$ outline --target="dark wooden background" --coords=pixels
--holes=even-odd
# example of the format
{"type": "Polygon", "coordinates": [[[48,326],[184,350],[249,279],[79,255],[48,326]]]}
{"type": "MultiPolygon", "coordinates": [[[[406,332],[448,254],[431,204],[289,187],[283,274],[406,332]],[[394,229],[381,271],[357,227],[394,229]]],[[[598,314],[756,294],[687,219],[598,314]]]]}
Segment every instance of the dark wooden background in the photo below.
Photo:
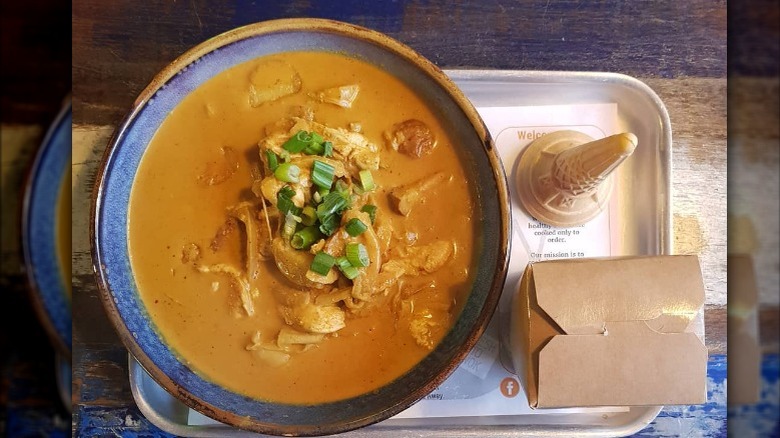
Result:
{"type": "MultiPolygon", "coordinates": [[[[690,140],[703,156],[710,154],[717,168],[725,161],[724,150],[708,150],[708,145],[726,143],[726,77],[732,77],[729,100],[739,106],[729,118],[730,133],[777,140],[777,85],[764,79],[778,77],[778,5],[774,0],[755,0],[742,5],[720,1],[655,2],[651,1],[434,1],[293,1],[285,2],[194,0],[121,1],[77,0],[72,9],[72,65],[74,126],[116,126],[142,88],[164,66],[193,45],[233,27],[267,19],[304,16],[336,19],[379,30],[409,45],[441,67],[619,72],[637,77],[650,84],[669,106],[675,134],[690,140]]],[[[142,418],[132,400],[127,379],[127,356],[104,315],[91,275],[82,272],[74,285],[74,353],[74,433],[86,436],[139,434],[153,436],[160,433],[142,418]]],[[[65,47],[67,31],[61,20],[68,12],[40,0],[26,0],[22,6],[3,4],[3,122],[48,124],[70,82],[66,80],[69,51],[65,47]],[[19,60],[15,69],[6,69],[7,59],[19,60]],[[28,9],[36,12],[33,24],[22,22],[30,18],[28,9]],[[5,43],[8,29],[16,42],[5,43]]],[[[707,341],[711,354],[726,353],[726,310],[722,304],[706,309],[707,341]]],[[[777,349],[777,307],[761,310],[763,344],[770,349],[777,349]]],[[[2,286],[15,291],[9,304],[24,313],[22,278],[16,273],[4,277],[2,286]]],[[[0,347],[23,356],[26,348],[0,332],[0,347]]],[[[0,384],[0,402],[9,384],[7,379],[0,384]]],[[[31,323],[13,327],[36,333],[31,323]]],[[[5,321],[8,297],[2,300],[5,321]]],[[[684,238],[688,230],[674,230],[684,238]]]]}
{"type": "Polygon", "coordinates": [[[54,119],[71,87],[70,3],[42,0],[26,0],[22,2],[1,2],[0,7],[0,29],[2,36],[0,47],[0,115],[4,141],[0,145],[2,161],[2,194],[0,198],[2,213],[2,260],[0,276],[0,436],[18,437],[49,436],[66,436],[70,434],[70,415],[60,401],[55,378],[55,353],[33,311],[23,272],[18,235],[20,205],[19,201],[24,175],[46,128],[54,119]],[[16,130],[30,132],[20,144],[6,136],[7,132],[16,130]]]}

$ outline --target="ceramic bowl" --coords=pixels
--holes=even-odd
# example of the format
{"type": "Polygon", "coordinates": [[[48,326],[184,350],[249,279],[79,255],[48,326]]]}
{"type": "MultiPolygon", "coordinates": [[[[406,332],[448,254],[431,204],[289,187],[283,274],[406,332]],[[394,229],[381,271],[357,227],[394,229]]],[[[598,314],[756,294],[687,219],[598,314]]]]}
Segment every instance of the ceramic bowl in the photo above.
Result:
{"type": "Polygon", "coordinates": [[[28,174],[22,201],[21,236],[26,272],[35,310],[58,352],[70,361],[71,345],[71,329],[70,270],[67,264],[70,256],[70,236],[60,242],[58,238],[59,220],[69,220],[64,226],[70,229],[70,204],[66,205],[67,217],[63,219],[58,210],[61,202],[67,202],[69,196],[64,199],[63,194],[70,194],[71,144],[71,106],[69,99],[48,130],[37,152],[28,174]]]}
{"type": "Polygon", "coordinates": [[[280,435],[321,435],[347,431],[386,419],[402,411],[437,387],[457,366],[481,335],[496,307],[506,275],[510,224],[506,180],[491,137],[473,106],[448,78],[434,65],[407,47],[377,32],[344,23],[315,19],[290,19],[263,22],[233,30],[208,40],[185,53],[159,73],[141,94],[111,140],[98,175],[93,196],[91,231],[93,263],[107,313],[127,348],[159,384],[190,407],[221,422],[261,433],[280,435]],[[431,106],[438,109],[440,117],[462,151],[468,175],[477,187],[482,223],[474,285],[464,309],[454,326],[439,345],[415,367],[389,384],[370,393],[341,401],[311,405],[291,405],[261,401],[233,392],[206,380],[185,365],[171,350],[155,329],[136,288],[128,255],[127,232],[127,214],[130,192],[138,165],[152,137],[169,112],[190,92],[215,75],[235,65],[266,55],[297,50],[330,51],[352,56],[376,65],[401,79],[431,106]]]}

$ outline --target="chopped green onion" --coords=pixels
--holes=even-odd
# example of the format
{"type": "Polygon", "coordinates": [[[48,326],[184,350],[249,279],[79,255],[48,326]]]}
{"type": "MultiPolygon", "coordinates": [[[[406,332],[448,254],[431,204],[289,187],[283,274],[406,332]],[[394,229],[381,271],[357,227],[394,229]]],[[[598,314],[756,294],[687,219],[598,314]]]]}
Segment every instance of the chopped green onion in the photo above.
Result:
{"type": "Polygon", "coordinates": [[[350,187],[344,180],[340,179],[336,181],[335,186],[335,191],[339,192],[340,193],[346,198],[349,196],[350,192],[350,187]]]}
{"type": "Polygon", "coordinates": [[[323,145],[319,143],[312,143],[303,150],[303,153],[309,155],[320,155],[323,153],[324,149],[323,145]]]}
{"type": "Polygon", "coordinates": [[[266,155],[268,163],[268,166],[271,171],[271,172],[275,171],[279,164],[279,158],[277,154],[270,150],[266,150],[266,155]]]}
{"type": "Polygon", "coordinates": [[[313,143],[320,144],[324,142],[324,138],[316,132],[313,131],[310,133],[311,137],[311,142],[313,143]]]}
{"type": "Polygon", "coordinates": [[[310,267],[310,270],[322,276],[326,276],[337,260],[332,256],[324,252],[320,252],[315,255],[310,267]]]}
{"type": "Polygon", "coordinates": [[[376,187],[371,172],[368,170],[359,171],[359,175],[362,189],[366,192],[372,191],[376,187]]]}
{"type": "Polygon", "coordinates": [[[348,243],[346,246],[346,256],[350,263],[355,267],[367,267],[370,263],[370,259],[366,248],[363,244],[359,243],[348,243]]]}
{"type": "Polygon", "coordinates": [[[302,223],[306,226],[312,226],[317,220],[316,209],[311,206],[305,206],[301,213],[302,223]]]}
{"type": "Polygon", "coordinates": [[[329,141],[327,141],[323,143],[323,151],[322,156],[325,157],[331,157],[333,154],[333,144],[329,141]]]}
{"type": "Polygon", "coordinates": [[[346,223],[345,228],[346,232],[351,236],[355,238],[367,230],[367,226],[362,221],[357,218],[352,218],[346,223]]]}
{"type": "Polygon", "coordinates": [[[295,220],[295,216],[291,213],[286,213],[285,219],[282,231],[282,236],[286,238],[290,238],[295,232],[297,225],[297,221],[295,220]]]}
{"type": "Polygon", "coordinates": [[[299,230],[292,235],[291,246],[296,249],[308,249],[311,245],[317,241],[322,238],[322,236],[318,228],[314,226],[308,226],[299,230]]]}
{"type": "Polygon", "coordinates": [[[299,182],[300,169],[297,165],[289,163],[283,163],[278,165],[274,172],[274,176],[279,180],[290,183],[295,183],[299,182]]]}
{"type": "Polygon", "coordinates": [[[360,273],[360,271],[355,267],[350,265],[344,268],[340,268],[341,272],[349,279],[352,280],[357,277],[360,273]]]}
{"type": "Polygon", "coordinates": [[[368,214],[370,218],[372,224],[374,223],[376,218],[377,206],[370,204],[366,204],[359,210],[368,214]]]}
{"type": "Polygon", "coordinates": [[[326,217],[337,213],[341,213],[345,209],[349,207],[349,201],[346,199],[337,192],[331,192],[324,197],[321,203],[317,208],[317,216],[321,221],[326,217]]]}
{"type": "Polygon", "coordinates": [[[320,201],[326,197],[330,192],[331,191],[327,188],[317,187],[316,194],[319,195],[320,199],[320,201]]]}
{"type": "Polygon", "coordinates": [[[359,275],[360,271],[356,267],[352,266],[346,257],[340,257],[336,259],[336,264],[341,272],[349,279],[351,280],[355,278],[359,275]]]}
{"type": "Polygon", "coordinates": [[[290,199],[295,196],[296,193],[295,190],[288,185],[285,185],[278,191],[277,196],[282,196],[290,199]]]}
{"type": "Polygon", "coordinates": [[[341,220],[341,216],[337,214],[333,214],[320,218],[320,224],[319,228],[322,233],[327,236],[331,236],[339,227],[341,220]]]}
{"type": "Polygon", "coordinates": [[[332,186],[335,170],[333,166],[324,162],[318,160],[314,160],[312,167],[311,179],[315,185],[321,188],[328,189],[332,186]]]}
{"type": "Polygon", "coordinates": [[[279,156],[283,161],[284,162],[288,162],[291,160],[291,156],[289,152],[285,150],[282,150],[279,155],[279,156]]]}
{"type": "Polygon", "coordinates": [[[284,187],[277,192],[277,207],[282,214],[292,213],[294,214],[298,214],[298,209],[293,202],[292,199],[295,195],[295,191],[290,187],[285,185],[284,187]]]}
{"type": "Polygon", "coordinates": [[[319,204],[322,200],[323,196],[321,195],[319,190],[318,190],[313,193],[312,198],[315,204],[319,204]]]}
{"type": "Polygon", "coordinates": [[[300,153],[308,146],[312,143],[312,136],[308,131],[300,130],[286,142],[282,146],[283,149],[289,152],[294,153],[300,153]]]}
{"type": "Polygon", "coordinates": [[[346,257],[342,256],[336,259],[336,264],[339,268],[343,268],[348,266],[352,266],[348,259],[346,257]]]}

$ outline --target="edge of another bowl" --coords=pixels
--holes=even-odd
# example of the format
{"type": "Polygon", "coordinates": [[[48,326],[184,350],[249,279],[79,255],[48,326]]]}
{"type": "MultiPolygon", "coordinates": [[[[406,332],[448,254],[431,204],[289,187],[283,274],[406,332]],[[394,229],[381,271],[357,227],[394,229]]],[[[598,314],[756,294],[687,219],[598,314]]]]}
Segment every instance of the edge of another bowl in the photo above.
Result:
{"type": "Polygon", "coordinates": [[[71,99],[67,97],[48,129],[37,151],[33,162],[27,173],[22,200],[20,236],[29,293],[36,314],[57,351],[71,361],[71,307],[66,297],[66,284],[70,279],[64,277],[57,250],[57,208],[64,181],[65,172],[70,172],[70,143],[66,153],[56,149],[58,142],[70,142],[72,112],[71,99]],[[53,162],[64,167],[55,169],[53,173],[45,172],[43,167],[53,162]],[[48,240],[50,230],[53,235],[53,241],[48,240]],[[53,242],[54,248],[49,247],[53,242]]]}

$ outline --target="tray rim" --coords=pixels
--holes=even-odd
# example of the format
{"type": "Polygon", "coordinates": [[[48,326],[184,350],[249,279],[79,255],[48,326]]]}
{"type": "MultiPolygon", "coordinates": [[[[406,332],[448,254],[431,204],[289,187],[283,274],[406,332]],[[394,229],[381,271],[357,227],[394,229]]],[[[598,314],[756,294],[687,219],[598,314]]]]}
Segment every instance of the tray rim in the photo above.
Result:
{"type": "MultiPolygon", "coordinates": [[[[659,234],[660,254],[671,254],[673,231],[671,227],[672,134],[671,123],[667,108],[654,90],[639,79],[622,73],[590,71],[471,69],[443,69],[444,74],[460,87],[464,81],[479,82],[554,84],[569,83],[603,83],[616,84],[633,89],[646,97],[656,110],[661,120],[660,153],[662,175],[660,181],[667,190],[661,205],[659,234]]],[[[380,423],[342,434],[344,436],[370,436],[375,438],[396,437],[399,433],[432,434],[439,436],[459,436],[468,431],[490,432],[492,437],[542,436],[595,436],[599,437],[614,436],[627,436],[639,432],[652,422],[662,410],[664,406],[633,406],[628,409],[644,411],[630,423],[614,427],[587,428],[576,424],[563,424],[559,426],[543,425],[534,429],[532,424],[515,425],[453,426],[446,427],[434,426],[396,426],[380,423]]],[[[131,393],[141,413],[155,426],[166,432],[188,437],[267,436],[223,425],[201,426],[174,423],[157,412],[146,399],[145,393],[139,383],[145,373],[149,375],[140,363],[128,351],[129,376],[131,393]]]]}

